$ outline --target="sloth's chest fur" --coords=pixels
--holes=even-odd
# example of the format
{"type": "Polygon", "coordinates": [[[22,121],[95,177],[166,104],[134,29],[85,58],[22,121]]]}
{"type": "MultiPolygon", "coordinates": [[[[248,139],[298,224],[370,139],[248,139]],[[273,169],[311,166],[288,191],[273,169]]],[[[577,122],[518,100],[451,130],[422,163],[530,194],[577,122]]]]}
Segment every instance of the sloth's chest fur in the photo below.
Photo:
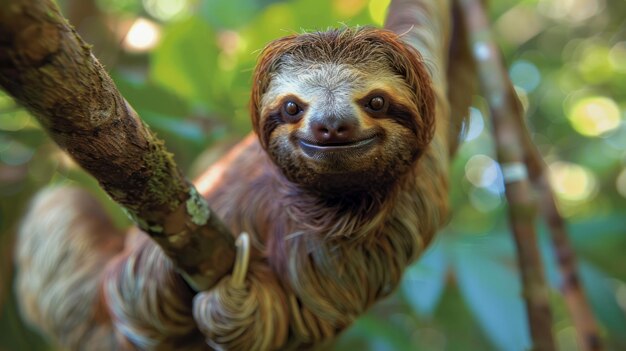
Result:
{"type": "MultiPolygon", "coordinates": [[[[353,208],[345,209],[321,206],[318,216],[307,215],[300,207],[301,203],[284,207],[288,225],[277,228],[276,236],[266,241],[271,249],[268,253],[268,260],[296,301],[292,301],[291,312],[295,318],[303,320],[301,334],[315,334],[328,337],[347,326],[376,301],[392,292],[399,282],[404,268],[420,254],[433,229],[422,226],[416,213],[420,213],[420,197],[414,189],[393,194],[392,198],[377,204],[353,204],[353,208]]],[[[315,206],[306,208],[310,212],[315,206]]]]}
{"type": "Polygon", "coordinates": [[[402,183],[382,196],[367,198],[348,198],[338,201],[329,201],[317,196],[300,191],[272,169],[270,163],[260,167],[257,159],[255,170],[228,174],[226,178],[240,185],[225,186],[208,194],[209,202],[235,233],[248,232],[256,245],[255,259],[267,262],[286,291],[293,326],[290,338],[295,345],[331,338],[346,327],[376,301],[392,292],[398,284],[405,268],[420,255],[446,216],[447,182],[439,166],[440,162],[428,153],[420,162],[421,166],[411,171],[402,183]],[[241,184],[243,174],[248,179],[241,184]]]}

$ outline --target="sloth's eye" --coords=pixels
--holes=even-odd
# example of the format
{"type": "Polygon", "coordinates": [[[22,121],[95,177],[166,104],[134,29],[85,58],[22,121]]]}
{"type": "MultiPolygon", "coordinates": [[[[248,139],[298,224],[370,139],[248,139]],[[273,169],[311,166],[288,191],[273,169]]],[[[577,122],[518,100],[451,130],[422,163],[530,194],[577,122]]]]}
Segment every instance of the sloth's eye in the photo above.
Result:
{"type": "Polygon", "coordinates": [[[374,111],[380,111],[384,106],[385,102],[383,98],[379,96],[375,96],[377,97],[373,97],[369,102],[369,107],[374,111]]]}
{"type": "Polygon", "coordinates": [[[284,109],[287,114],[291,116],[295,116],[297,114],[302,110],[300,108],[295,102],[291,101],[287,101],[284,105],[284,109]]]}

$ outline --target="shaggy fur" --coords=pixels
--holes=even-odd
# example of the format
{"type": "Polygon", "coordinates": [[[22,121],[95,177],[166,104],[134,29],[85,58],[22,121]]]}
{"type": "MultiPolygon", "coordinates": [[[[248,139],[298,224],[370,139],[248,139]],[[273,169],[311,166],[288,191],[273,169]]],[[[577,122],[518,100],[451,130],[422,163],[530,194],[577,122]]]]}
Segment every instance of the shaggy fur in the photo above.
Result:
{"type": "MultiPolygon", "coordinates": [[[[397,285],[405,267],[419,255],[445,220],[447,212],[447,130],[441,129],[435,134],[435,113],[434,95],[418,54],[406,46],[392,33],[373,29],[341,30],[283,38],[269,45],[262,55],[255,75],[258,89],[253,90],[253,123],[262,142],[253,142],[229,157],[229,165],[218,184],[204,193],[220,215],[235,232],[248,232],[256,239],[258,264],[268,264],[282,283],[290,302],[291,330],[289,341],[294,346],[317,344],[335,336],[377,300],[389,294],[397,285]],[[296,85],[299,80],[311,82],[298,99],[306,99],[329,88],[320,83],[330,81],[336,97],[347,80],[349,89],[375,89],[367,84],[385,87],[384,81],[395,83],[391,87],[398,90],[399,102],[413,101],[410,112],[417,126],[417,133],[405,123],[399,123],[393,113],[380,119],[361,116],[363,124],[377,125],[385,134],[374,161],[367,158],[365,167],[346,162],[343,168],[360,167],[359,171],[343,177],[356,177],[350,184],[330,190],[319,186],[317,180],[333,182],[333,174],[318,172],[295,149],[290,136],[306,128],[307,116],[297,125],[274,122],[272,129],[264,128],[275,109],[272,102],[279,100],[284,86],[296,85]],[[387,74],[370,80],[358,78],[371,72],[387,74]],[[305,172],[297,173],[303,167],[305,172]]],[[[316,104],[312,100],[303,102],[309,106],[316,104]]],[[[289,92],[299,92],[298,88],[289,88],[289,92]]]]}
{"type": "Polygon", "coordinates": [[[329,342],[378,299],[389,295],[399,283],[404,269],[420,255],[447,217],[448,114],[445,88],[431,83],[432,72],[428,72],[419,54],[392,32],[372,28],[344,29],[290,36],[271,43],[262,54],[254,76],[251,111],[253,125],[258,137],[249,137],[195,182],[209,203],[234,233],[249,232],[254,245],[246,287],[234,289],[226,276],[213,290],[194,294],[156,244],[135,228],[122,249],[122,239],[85,192],[64,187],[39,196],[23,223],[18,244],[18,288],[23,314],[68,349],[241,349],[301,349],[329,342]],[[371,149],[323,158],[308,157],[298,145],[299,140],[307,140],[314,118],[336,118],[338,114],[354,120],[357,135],[376,137],[371,149]],[[285,119],[278,111],[287,99],[296,99],[305,109],[299,118],[285,119]],[[366,103],[373,96],[384,96],[388,108],[381,112],[370,110],[366,103]]]}

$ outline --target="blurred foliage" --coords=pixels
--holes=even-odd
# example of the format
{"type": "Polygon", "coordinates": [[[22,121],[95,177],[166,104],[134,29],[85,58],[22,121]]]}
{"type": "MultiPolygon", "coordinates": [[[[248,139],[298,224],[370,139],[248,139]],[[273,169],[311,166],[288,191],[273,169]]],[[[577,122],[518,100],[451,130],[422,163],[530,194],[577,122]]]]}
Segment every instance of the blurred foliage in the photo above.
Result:
{"type": "MultiPolygon", "coordinates": [[[[573,242],[579,255],[582,278],[610,350],[626,350],[626,109],[626,1],[622,0],[503,0],[490,2],[490,14],[513,81],[526,110],[533,138],[549,165],[560,208],[568,220],[573,242]]],[[[90,43],[99,43],[93,49],[107,66],[123,94],[174,153],[180,165],[192,177],[209,164],[219,152],[250,130],[247,104],[255,58],[266,42],[289,33],[346,25],[380,25],[389,0],[228,0],[59,0],[65,14],[90,43]]],[[[399,291],[375,307],[337,340],[336,350],[525,350],[530,345],[512,241],[508,233],[501,172],[494,154],[485,102],[477,96],[461,149],[451,169],[453,219],[420,261],[409,269],[399,291]]],[[[12,247],[16,225],[31,196],[40,188],[53,183],[79,183],[95,192],[121,227],[129,222],[96,184],[49,140],[33,118],[0,92],[0,350],[47,350],[45,342],[21,323],[11,291],[12,247]]],[[[575,331],[558,289],[560,279],[548,235],[540,222],[539,229],[546,274],[553,289],[554,332],[561,350],[577,350],[575,331]]]]}

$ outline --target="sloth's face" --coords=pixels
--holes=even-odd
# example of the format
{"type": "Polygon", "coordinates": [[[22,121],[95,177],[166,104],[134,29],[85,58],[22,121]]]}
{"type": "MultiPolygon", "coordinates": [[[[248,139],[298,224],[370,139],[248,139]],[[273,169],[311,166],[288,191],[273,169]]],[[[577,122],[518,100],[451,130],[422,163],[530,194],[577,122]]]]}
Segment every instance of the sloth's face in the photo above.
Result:
{"type": "Polygon", "coordinates": [[[270,43],[263,52],[256,69],[252,97],[252,122],[263,146],[288,179],[305,187],[337,194],[353,191],[364,191],[391,184],[411,168],[431,140],[434,132],[434,99],[429,76],[419,54],[407,45],[395,34],[385,30],[371,28],[345,29],[289,36],[270,43]]]}
{"type": "Polygon", "coordinates": [[[374,63],[362,67],[333,63],[308,64],[299,62],[291,62],[287,57],[280,70],[275,74],[263,99],[261,115],[262,121],[262,132],[268,142],[267,149],[273,159],[291,181],[322,190],[358,190],[390,183],[396,177],[406,172],[416,159],[419,152],[419,143],[416,139],[418,112],[412,101],[411,91],[402,78],[383,65],[374,63]]]}

